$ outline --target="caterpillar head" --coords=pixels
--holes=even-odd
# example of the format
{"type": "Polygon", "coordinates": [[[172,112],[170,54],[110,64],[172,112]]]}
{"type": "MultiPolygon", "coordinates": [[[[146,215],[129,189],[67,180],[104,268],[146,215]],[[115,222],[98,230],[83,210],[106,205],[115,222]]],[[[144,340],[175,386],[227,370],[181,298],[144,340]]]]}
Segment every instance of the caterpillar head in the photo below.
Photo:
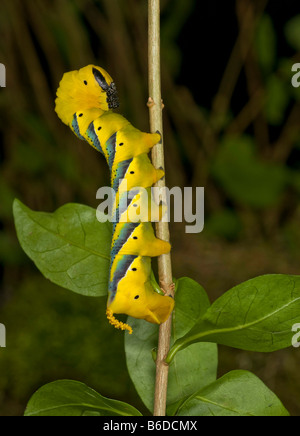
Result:
{"type": "Polygon", "coordinates": [[[105,112],[118,107],[119,103],[116,87],[110,75],[103,69],[94,65],[90,65],[79,70],[65,73],[60,83],[57,93],[56,105],[55,110],[59,117],[65,124],[70,125],[74,114],[80,111],[95,109],[99,110],[99,116],[105,112]]]}

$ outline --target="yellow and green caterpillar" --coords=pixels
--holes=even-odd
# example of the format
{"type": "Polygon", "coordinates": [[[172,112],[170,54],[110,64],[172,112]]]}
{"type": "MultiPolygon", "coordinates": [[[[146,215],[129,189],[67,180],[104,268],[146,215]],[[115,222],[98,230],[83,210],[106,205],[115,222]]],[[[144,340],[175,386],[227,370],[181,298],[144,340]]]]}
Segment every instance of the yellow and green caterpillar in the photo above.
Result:
{"type": "MultiPolygon", "coordinates": [[[[111,172],[111,185],[116,193],[114,208],[115,221],[113,227],[110,269],[108,288],[107,317],[112,325],[132,333],[131,327],[117,320],[113,314],[126,314],[136,318],[159,324],[165,322],[172,312],[174,305],[173,298],[159,294],[153,288],[150,281],[151,271],[151,258],[168,253],[171,248],[170,244],[155,237],[148,213],[135,222],[130,221],[130,208],[142,208],[142,196],[137,188],[136,195],[124,204],[122,200],[122,184],[126,183],[127,191],[137,187],[148,189],[164,176],[164,171],[154,168],[148,156],[149,150],[161,140],[160,134],[143,133],[134,127],[122,116],[112,111],[118,107],[118,97],[114,82],[106,71],[92,64],[79,70],[64,74],[57,92],[56,111],[62,122],[69,126],[78,138],[86,141],[105,156],[111,172]]],[[[159,206],[156,215],[160,215],[159,206]]]]}

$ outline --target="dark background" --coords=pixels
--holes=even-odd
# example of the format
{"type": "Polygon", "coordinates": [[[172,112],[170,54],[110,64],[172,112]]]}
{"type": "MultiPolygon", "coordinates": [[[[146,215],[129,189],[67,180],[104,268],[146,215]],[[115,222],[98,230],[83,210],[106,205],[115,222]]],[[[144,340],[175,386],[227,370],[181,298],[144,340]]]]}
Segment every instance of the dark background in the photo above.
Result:
{"type": "MultiPolygon", "coordinates": [[[[33,209],[52,212],[67,202],[78,202],[97,208],[96,190],[109,182],[109,174],[103,159],[91,148],[79,140],[60,122],[54,111],[55,91],[64,72],[95,63],[107,69],[117,84],[121,102],[120,110],[138,129],[149,130],[147,99],[147,2],[143,0],[2,0],[0,20],[0,61],[7,67],[7,87],[0,89],[0,320],[7,327],[7,348],[0,351],[0,415],[21,415],[31,394],[43,384],[61,378],[77,379],[98,390],[102,395],[120,399],[141,407],[126,371],[122,334],[111,329],[105,319],[105,301],[85,298],[57,287],[46,280],[20,249],[16,236],[12,214],[12,199],[17,198],[33,209]]],[[[272,273],[299,274],[300,260],[299,198],[300,192],[300,119],[299,92],[291,86],[291,66],[300,60],[300,10],[298,1],[236,0],[200,2],[196,0],[162,0],[162,76],[167,182],[169,186],[205,186],[205,231],[198,235],[185,235],[184,224],[171,225],[174,276],[190,276],[204,286],[212,301],[234,285],[258,275],[272,273]]],[[[219,376],[232,369],[247,369],[256,373],[280,398],[293,415],[300,415],[298,366],[300,351],[292,348],[268,355],[246,352],[220,347],[219,376]]]]}

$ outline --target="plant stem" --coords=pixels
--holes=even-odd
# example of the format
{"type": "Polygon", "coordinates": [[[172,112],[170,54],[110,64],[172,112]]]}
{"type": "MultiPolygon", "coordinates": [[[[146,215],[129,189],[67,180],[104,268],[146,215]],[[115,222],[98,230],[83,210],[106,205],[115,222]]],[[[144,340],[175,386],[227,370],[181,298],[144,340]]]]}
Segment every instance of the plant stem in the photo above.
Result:
{"type": "MultiPolygon", "coordinates": [[[[148,0],[149,33],[148,37],[149,43],[149,97],[150,127],[152,133],[159,131],[163,137],[162,105],[161,92],[160,46],[160,0],[148,0]]],[[[171,316],[168,321],[161,325],[159,331],[159,339],[156,363],[156,376],[154,406],[154,416],[165,416],[166,412],[167,389],[168,383],[168,373],[169,367],[165,360],[170,348],[171,330],[171,316]]],[[[163,255],[158,258],[159,283],[162,289],[172,295],[171,287],[172,283],[172,278],[171,255],[163,255]]],[[[152,155],[152,159],[153,165],[157,168],[165,168],[164,161],[164,146],[162,141],[153,148],[152,155]]],[[[170,239],[168,222],[160,222],[156,224],[156,233],[157,237],[166,241],[170,239]]],[[[157,183],[158,188],[165,188],[165,177],[157,183]]]]}

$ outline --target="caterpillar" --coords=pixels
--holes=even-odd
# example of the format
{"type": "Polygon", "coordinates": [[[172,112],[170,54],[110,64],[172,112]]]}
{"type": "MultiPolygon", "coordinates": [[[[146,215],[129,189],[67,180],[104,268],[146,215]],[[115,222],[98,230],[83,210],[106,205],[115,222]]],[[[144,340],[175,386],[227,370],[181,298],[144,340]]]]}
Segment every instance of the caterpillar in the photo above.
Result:
{"type": "Polygon", "coordinates": [[[55,111],[62,122],[68,126],[79,139],[84,140],[98,151],[104,155],[110,170],[112,187],[116,193],[112,239],[106,315],[110,323],[117,328],[133,333],[131,327],[115,318],[114,314],[124,314],[153,323],[160,324],[168,319],[174,307],[174,299],[170,296],[162,295],[155,291],[151,283],[151,258],[171,252],[171,245],[167,242],[156,238],[151,221],[153,214],[143,207],[146,192],[149,207],[158,220],[162,214],[162,207],[156,205],[151,196],[151,187],[165,175],[163,169],[155,169],[150,160],[148,154],[153,147],[161,141],[161,135],[141,132],[120,114],[112,111],[119,106],[118,95],[114,81],[104,69],[93,65],[89,65],[79,70],[69,72],[64,74],[57,91],[55,111]],[[136,220],[131,220],[132,213],[138,209],[141,213],[136,220]],[[133,195],[124,195],[133,189],[133,195]]]}

